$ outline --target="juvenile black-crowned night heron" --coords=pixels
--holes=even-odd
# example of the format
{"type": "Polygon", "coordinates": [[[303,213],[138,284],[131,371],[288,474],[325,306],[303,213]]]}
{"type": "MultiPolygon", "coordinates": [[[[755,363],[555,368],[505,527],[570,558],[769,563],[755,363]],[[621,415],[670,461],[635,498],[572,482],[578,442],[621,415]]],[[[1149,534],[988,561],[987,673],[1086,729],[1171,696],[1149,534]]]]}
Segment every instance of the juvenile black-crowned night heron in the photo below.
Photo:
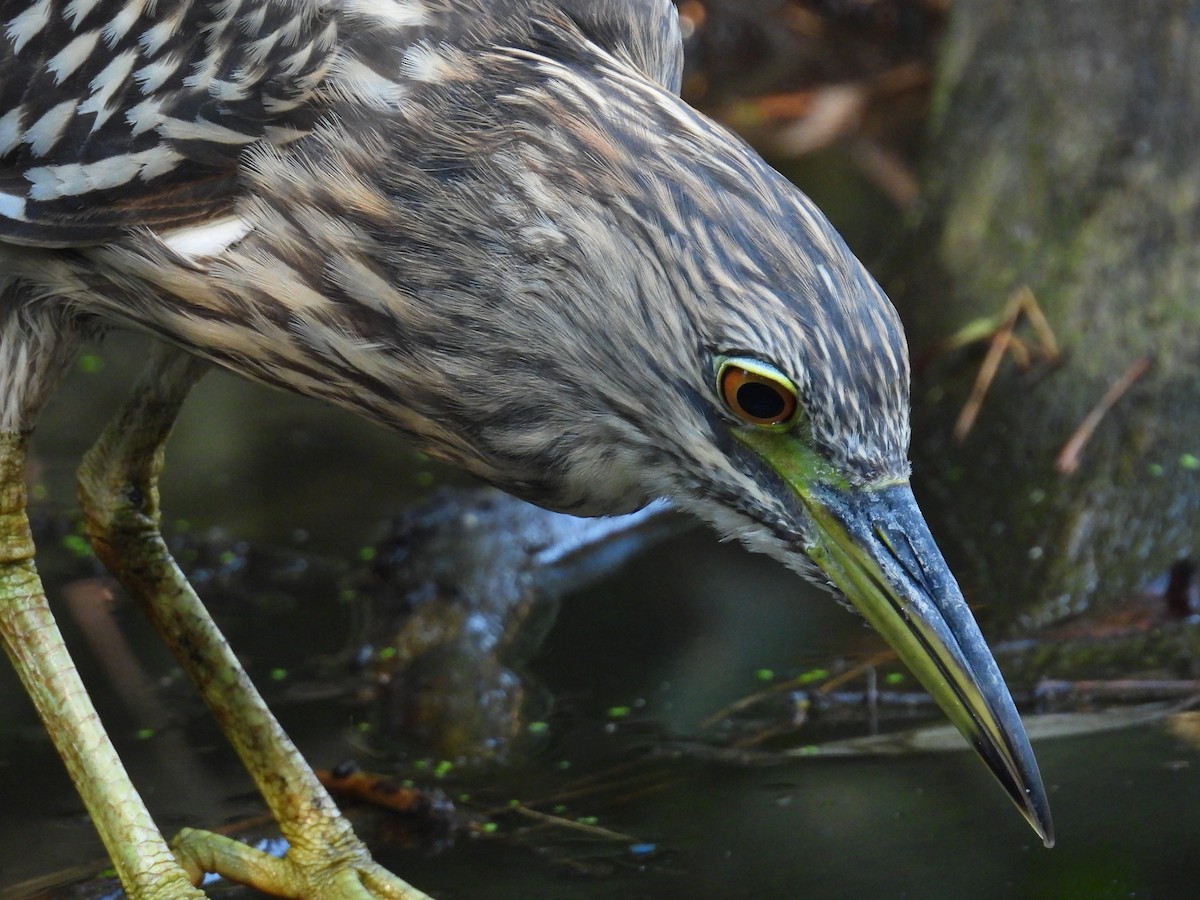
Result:
{"type": "Polygon", "coordinates": [[[743,143],[680,102],[680,39],[673,6],[664,0],[4,0],[0,7],[0,379],[1,628],[6,646],[133,897],[191,896],[202,871],[217,871],[285,896],[420,896],[374,863],[268,712],[161,542],[155,482],[168,429],[205,359],[262,382],[342,405],[410,436],[421,449],[548,508],[588,514],[625,512],[660,496],[810,577],[832,584],[885,636],[983,758],[1048,845],[1052,836],[1045,792],[1008,691],[908,489],[907,356],[892,306],[819,212],[743,143]],[[202,691],[257,782],[292,847],[282,861],[213,835],[186,831],[169,850],[122,769],[56,631],[35,571],[21,485],[25,446],[36,416],[82,335],[113,323],[150,331],[169,344],[85,462],[80,477],[84,511],[97,553],[144,608],[202,691]]]}

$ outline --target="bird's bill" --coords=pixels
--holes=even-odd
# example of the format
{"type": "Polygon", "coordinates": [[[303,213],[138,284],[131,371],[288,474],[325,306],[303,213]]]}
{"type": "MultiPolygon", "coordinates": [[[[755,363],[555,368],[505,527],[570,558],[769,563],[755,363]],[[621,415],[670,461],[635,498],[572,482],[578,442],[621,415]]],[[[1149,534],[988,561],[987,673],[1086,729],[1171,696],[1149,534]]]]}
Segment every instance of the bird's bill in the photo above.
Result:
{"type": "Polygon", "coordinates": [[[1002,677],[955,580],[936,545],[907,482],[861,487],[849,487],[815,452],[792,435],[757,431],[737,434],[790,484],[810,516],[811,532],[806,554],[891,646],[985,762],[1048,848],[1054,840],[1048,801],[1027,735],[1002,677]]]}

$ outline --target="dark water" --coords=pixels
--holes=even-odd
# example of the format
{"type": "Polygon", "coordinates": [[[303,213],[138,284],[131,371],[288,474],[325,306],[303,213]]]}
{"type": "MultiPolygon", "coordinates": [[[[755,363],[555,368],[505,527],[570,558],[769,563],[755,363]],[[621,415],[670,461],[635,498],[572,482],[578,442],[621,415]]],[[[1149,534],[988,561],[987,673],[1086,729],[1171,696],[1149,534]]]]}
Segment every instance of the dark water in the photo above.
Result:
{"type": "MultiPolygon", "coordinates": [[[[1060,846],[1044,851],[974,757],[967,752],[880,759],[806,760],[761,769],[680,760],[655,764],[656,791],[616,802],[611,794],[571,802],[567,816],[596,816],[598,824],[655,845],[647,858],[555,828],[515,840],[516,824],[504,819],[494,839],[464,839],[438,856],[383,848],[384,860],[438,897],[748,897],[1191,897],[1200,871],[1192,834],[1200,798],[1200,753],[1155,727],[1039,743],[1037,748],[1054,807],[1060,846]]],[[[571,778],[627,761],[633,748],[666,734],[691,735],[703,717],[756,687],[755,670],[795,671],[863,644],[863,630],[848,614],[771,563],[695,532],[666,542],[616,575],[566,601],[554,631],[531,667],[563,713],[533,759],[488,775],[453,775],[442,783],[449,792],[469,791],[482,807],[564,788],[571,778]],[[635,715],[606,729],[613,706],[629,706],[635,715]],[[558,770],[562,759],[571,761],[570,779],[558,770]]],[[[187,519],[197,529],[218,523],[257,542],[302,543],[312,553],[346,560],[376,535],[378,523],[421,486],[399,442],[336,414],[224,378],[213,378],[187,408],[164,494],[168,519],[187,519]]],[[[140,721],[115,697],[76,628],[67,634],[129,765],[165,830],[254,815],[260,808],[220,737],[131,608],[118,607],[114,616],[179,726],[139,740],[140,721]]],[[[222,607],[216,613],[283,720],[316,765],[332,765],[350,756],[372,763],[354,726],[361,714],[343,696],[320,690],[316,661],[343,651],[352,634],[353,612],[333,598],[330,580],[313,575],[313,596],[290,594],[267,611],[222,607]]],[[[102,857],[97,840],[12,674],[0,675],[0,887],[102,857]]],[[[48,494],[39,509],[68,507],[71,460],[96,430],[127,367],[113,361],[102,375],[79,376],[70,400],[55,409],[39,447],[39,472],[48,494]]],[[[52,547],[43,568],[57,609],[81,563],[52,547]]],[[[122,339],[101,352],[138,357],[122,339]]]]}

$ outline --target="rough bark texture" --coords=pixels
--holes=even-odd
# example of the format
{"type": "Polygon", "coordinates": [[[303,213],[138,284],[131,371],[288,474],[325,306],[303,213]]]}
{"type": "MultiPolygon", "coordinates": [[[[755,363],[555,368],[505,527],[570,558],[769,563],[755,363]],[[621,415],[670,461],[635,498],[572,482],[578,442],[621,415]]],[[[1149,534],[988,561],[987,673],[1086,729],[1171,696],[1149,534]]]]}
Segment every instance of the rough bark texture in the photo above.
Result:
{"type": "Polygon", "coordinates": [[[940,63],[923,209],[892,287],[916,354],[970,322],[997,315],[1015,288],[1031,287],[1068,354],[1062,366],[1035,380],[1006,362],[982,407],[978,423],[962,445],[955,444],[951,430],[978,368],[979,357],[961,353],[937,358],[914,382],[914,449],[918,487],[971,600],[986,605],[993,616],[1029,626],[1121,598],[1194,548],[1193,524],[1200,502],[1200,122],[1200,2],[1177,0],[956,0],[940,63]],[[1088,411],[1135,360],[1149,353],[1155,365],[1103,420],[1073,476],[1057,473],[1054,458],[1088,411]]]}

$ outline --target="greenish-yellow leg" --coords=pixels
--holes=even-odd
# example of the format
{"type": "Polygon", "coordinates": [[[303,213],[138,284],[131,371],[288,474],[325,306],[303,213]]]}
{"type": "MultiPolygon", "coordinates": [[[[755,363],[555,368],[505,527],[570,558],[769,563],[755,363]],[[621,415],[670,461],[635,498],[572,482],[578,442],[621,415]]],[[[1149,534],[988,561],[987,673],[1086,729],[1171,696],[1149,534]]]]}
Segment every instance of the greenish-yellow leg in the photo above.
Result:
{"type": "Polygon", "coordinates": [[[135,900],[178,900],[202,897],[173,856],[128,777],[78,675],[49,608],[34,562],[34,547],[27,516],[24,480],[28,441],[39,412],[75,355],[79,325],[65,309],[47,302],[26,304],[0,277],[0,626],[0,639],[83,800],[129,896],[135,900]]]}
{"type": "Polygon", "coordinates": [[[130,896],[139,900],[202,897],[175,859],[127,775],[70,658],[48,604],[34,562],[34,547],[25,508],[24,470],[28,433],[0,431],[0,630],[6,650],[68,770],[130,896]]]}
{"type": "Polygon", "coordinates": [[[80,493],[90,538],[100,558],[142,607],[204,697],[259,788],[290,846],[284,858],[275,858],[224,837],[202,831],[183,831],[172,846],[181,863],[196,880],[210,871],[278,896],[298,898],[422,898],[426,896],[376,864],[265,704],[187,580],[174,561],[160,533],[157,482],[163,459],[163,447],[186,395],[205,366],[176,351],[164,350],[156,357],[128,401],[86,457],[80,472],[80,493]]]}

